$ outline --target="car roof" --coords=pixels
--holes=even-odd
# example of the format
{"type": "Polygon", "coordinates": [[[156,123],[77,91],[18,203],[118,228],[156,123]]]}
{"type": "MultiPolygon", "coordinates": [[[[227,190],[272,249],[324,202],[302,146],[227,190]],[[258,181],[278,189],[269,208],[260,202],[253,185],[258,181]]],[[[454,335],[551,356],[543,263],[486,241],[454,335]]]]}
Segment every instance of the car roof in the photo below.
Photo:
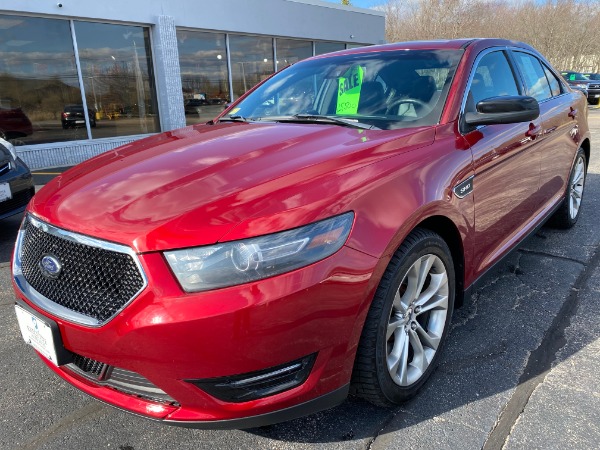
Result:
{"type": "Polygon", "coordinates": [[[491,38],[465,38],[463,39],[441,40],[413,41],[401,42],[386,44],[369,46],[343,50],[329,54],[316,56],[312,58],[326,57],[329,55],[339,55],[363,53],[402,50],[455,50],[464,49],[474,44],[479,47],[510,46],[533,50],[529,45],[521,42],[503,39],[491,38]]]}

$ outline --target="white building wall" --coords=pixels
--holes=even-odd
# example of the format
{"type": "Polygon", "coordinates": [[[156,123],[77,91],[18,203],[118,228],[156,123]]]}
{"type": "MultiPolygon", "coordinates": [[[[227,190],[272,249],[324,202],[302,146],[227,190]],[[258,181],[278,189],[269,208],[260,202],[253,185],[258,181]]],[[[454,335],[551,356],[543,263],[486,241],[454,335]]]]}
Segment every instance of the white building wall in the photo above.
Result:
{"type": "MultiPolygon", "coordinates": [[[[152,39],[152,47],[160,122],[162,132],[185,126],[185,120],[176,34],[177,27],[219,32],[264,35],[277,37],[332,41],[363,44],[379,44],[384,42],[384,16],[382,12],[350,7],[314,0],[221,0],[215,1],[195,0],[105,0],[98,2],[83,0],[3,0],[0,4],[0,14],[10,14],[104,22],[125,23],[149,26],[152,39]]],[[[17,152],[32,170],[74,164],[145,136],[125,136],[116,138],[84,140],[60,143],[17,146],[17,152]]]]}

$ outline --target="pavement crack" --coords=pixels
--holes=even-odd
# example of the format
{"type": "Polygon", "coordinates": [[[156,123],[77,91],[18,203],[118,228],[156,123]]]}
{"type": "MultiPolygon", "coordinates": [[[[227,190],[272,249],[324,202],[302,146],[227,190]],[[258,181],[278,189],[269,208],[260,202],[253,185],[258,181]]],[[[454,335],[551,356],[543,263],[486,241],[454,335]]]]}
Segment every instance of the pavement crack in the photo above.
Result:
{"type": "Polygon", "coordinates": [[[436,370],[447,373],[459,371],[465,368],[479,364],[483,361],[493,360],[499,358],[507,352],[508,345],[506,340],[501,340],[492,347],[476,353],[472,353],[462,358],[456,358],[446,361],[439,366],[436,370]]]}
{"type": "Polygon", "coordinates": [[[367,450],[372,450],[374,444],[377,439],[381,434],[388,426],[400,412],[405,412],[398,408],[393,411],[383,423],[381,427],[375,434],[372,439],[369,440],[366,447],[367,450]]]}
{"type": "Polygon", "coordinates": [[[560,310],[547,330],[539,346],[530,353],[527,363],[515,391],[502,411],[496,424],[488,436],[482,448],[484,450],[493,450],[502,449],[509,437],[517,421],[525,409],[532,394],[543,381],[554,365],[558,353],[566,343],[565,330],[570,326],[572,317],[577,313],[580,299],[580,292],[587,284],[594,271],[600,266],[600,252],[597,248],[590,261],[587,265],[583,264],[583,268],[568,295],[560,310]]]}
{"type": "Polygon", "coordinates": [[[33,450],[41,447],[52,438],[62,432],[70,429],[76,424],[90,419],[98,415],[105,410],[105,406],[97,402],[92,402],[73,412],[62,418],[51,426],[44,430],[22,445],[14,448],[16,450],[33,450]]]}
{"type": "Polygon", "coordinates": [[[464,326],[473,319],[477,316],[478,308],[478,302],[481,294],[478,291],[471,296],[471,300],[468,305],[464,305],[463,307],[459,309],[454,311],[453,319],[450,332],[457,328],[464,326]],[[458,321],[455,319],[459,319],[458,321]]]}
{"type": "Polygon", "coordinates": [[[586,262],[575,258],[553,254],[541,251],[531,250],[522,248],[517,251],[521,254],[525,254],[562,260],[565,261],[576,263],[580,265],[586,266],[586,262]]]}

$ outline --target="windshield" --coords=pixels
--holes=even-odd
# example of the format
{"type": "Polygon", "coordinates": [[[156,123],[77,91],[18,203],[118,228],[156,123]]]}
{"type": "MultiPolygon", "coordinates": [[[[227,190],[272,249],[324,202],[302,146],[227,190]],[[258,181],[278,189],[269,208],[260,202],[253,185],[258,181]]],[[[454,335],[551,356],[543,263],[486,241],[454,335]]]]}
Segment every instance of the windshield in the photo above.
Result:
{"type": "Polygon", "coordinates": [[[574,72],[563,72],[562,74],[565,79],[569,81],[588,81],[588,77],[587,79],[583,74],[574,72]]]}
{"type": "MultiPolygon", "coordinates": [[[[323,57],[298,63],[282,71],[266,82],[229,112],[229,117],[249,120],[290,121],[305,121],[321,119],[344,119],[346,123],[354,122],[382,129],[391,129],[438,124],[457,63],[463,54],[462,50],[403,50],[323,57]]],[[[323,122],[343,124],[342,120],[327,120],[323,122]]]]}

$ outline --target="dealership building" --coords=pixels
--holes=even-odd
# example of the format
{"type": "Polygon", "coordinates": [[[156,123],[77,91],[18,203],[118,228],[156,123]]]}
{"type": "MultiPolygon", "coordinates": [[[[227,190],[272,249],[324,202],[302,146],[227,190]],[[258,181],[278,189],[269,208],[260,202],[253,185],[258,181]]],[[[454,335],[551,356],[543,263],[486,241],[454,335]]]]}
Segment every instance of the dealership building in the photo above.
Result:
{"type": "Polygon", "coordinates": [[[358,46],[384,43],[384,16],[382,12],[345,6],[317,0],[222,0],[215,2],[191,0],[138,0],[93,2],[70,0],[2,0],[0,7],[0,133],[16,145],[18,154],[33,169],[73,165],[95,155],[152,134],[204,122],[214,117],[229,103],[275,71],[307,57],[358,46]]]}

